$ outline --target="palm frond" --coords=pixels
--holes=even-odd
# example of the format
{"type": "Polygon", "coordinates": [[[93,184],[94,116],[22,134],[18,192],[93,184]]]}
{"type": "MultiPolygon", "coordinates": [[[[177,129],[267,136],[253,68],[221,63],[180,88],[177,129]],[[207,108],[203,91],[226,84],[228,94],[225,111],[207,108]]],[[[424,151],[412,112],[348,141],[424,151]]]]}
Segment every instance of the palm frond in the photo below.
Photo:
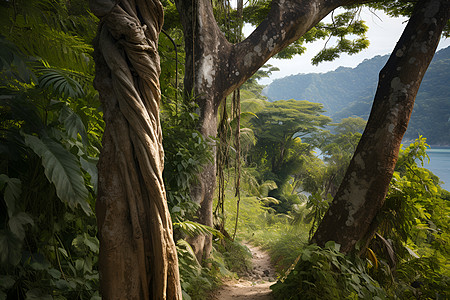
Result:
{"type": "Polygon", "coordinates": [[[48,90],[52,93],[66,99],[69,98],[80,98],[84,96],[85,92],[83,88],[79,82],[70,76],[74,74],[69,71],[58,69],[49,68],[40,70],[44,73],[38,79],[40,87],[48,90]]]}

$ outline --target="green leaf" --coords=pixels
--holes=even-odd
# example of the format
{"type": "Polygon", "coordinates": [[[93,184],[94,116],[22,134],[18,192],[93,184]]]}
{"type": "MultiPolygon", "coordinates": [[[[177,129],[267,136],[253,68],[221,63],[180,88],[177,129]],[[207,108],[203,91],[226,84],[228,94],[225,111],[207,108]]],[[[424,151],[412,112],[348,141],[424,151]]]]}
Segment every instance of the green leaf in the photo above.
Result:
{"type": "Polygon", "coordinates": [[[69,136],[77,141],[78,135],[79,133],[81,137],[83,144],[86,145],[88,144],[88,138],[84,124],[79,116],[71,109],[67,106],[63,106],[60,112],[59,121],[64,124],[64,128],[65,127],[69,136]]]}
{"type": "Polygon", "coordinates": [[[76,283],[71,281],[70,282],[62,279],[55,281],[55,283],[56,287],[61,290],[71,290],[76,288],[76,283]]]}
{"type": "Polygon", "coordinates": [[[67,258],[69,257],[67,252],[64,248],[58,247],[58,251],[62,254],[67,258]]]}
{"type": "Polygon", "coordinates": [[[32,269],[38,271],[48,270],[51,266],[50,262],[46,259],[44,255],[40,253],[34,253],[32,254],[30,253],[28,258],[24,259],[25,261],[29,261],[29,264],[32,269]]]}
{"type": "Polygon", "coordinates": [[[98,158],[91,157],[83,158],[85,157],[80,157],[80,162],[82,167],[90,176],[90,182],[92,185],[95,192],[96,193],[97,193],[98,187],[98,170],[97,168],[98,158]]]}
{"type": "Polygon", "coordinates": [[[183,289],[182,291],[182,299],[185,300],[190,300],[192,299],[188,293],[186,293],[183,289]]]}
{"type": "Polygon", "coordinates": [[[22,191],[20,179],[14,178],[10,178],[6,175],[4,174],[0,174],[0,184],[6,184],[5,192],[4,194],[4,198],[8,211],[8,216],[11,217],[15,212],[16,211],[15,206],[16,200],[18,200],[22,191]]]}
{"type": "Polygon", "coordinates": [[[329,241],[325,244],[325,248],[328,249],[332,250],[336,252],[339,252],[340,250],[341,245],[337,243],[336,243],[333,241],[329,241]]]}
{"type": "Polygon", "coordinates": [[[77,248],[81,250],[83,249],[82,245],[87,246],[92,252],[97,253],[98,253],[99,249],[99,242],[97,238],[93,237],[90,236],[85,233],[83,235],[79,235],[72,241],[72,245],[77,248]]]}
{"type": "MultiPolygon", "coordinates": [[[[182,249],[185,249],[187,254],[188,254],[193,263],[193,267],[196,267],[201,268],[201,264],[199,263],[197,259],[194,251],[190,244],[185,240],[183,239],[181,239],[177,241],[177,247],[179,252],[181,248],[182,249]]],[[[200,270],[199,268],[198,270],[200,270]]]]}
{"type": "Polygon", "coordinates": [[[0,230],[0,264],[6,264],[8,263],[14,266],[20,262],[21,256],[21,241],[13,234],[8,230],[0,230]]]}
{"type": "Polygon", "coordinates": [[[100,300],[103,299],[99,296],[98,292],[95,292],[90,299],[91,300],[100,300]]]}
{"type": "Polygon", "coordinates": [[[83,259],[77,259],[75,262],[75,268],[77,271],[81,271],[83,268],[85,263],[83,259]]]}
{"type": "Polygon", "coordinates": [[[24,225],[29,224],[34,225],[33,219],[26,213],[24,212],[20,212],[9,218],[8,225],[12,233],[14,233],[19,239],[23,240],[25,237],[25,230],[24,225]]]}
{"type": "Polygon", "coordinates": [[[305,261],[311,261],[311,254],[312,254],[310,250],[309,249],[305,249],[302,254],[301,257],[302,260],[305,261]]]}
{"type": "Polygon", "coordinates": [[[2,290],[6,290],[12,288],[15,282],[14,278],[12,276],[6,275],[0,275],[0,288],[1,286],[2,290]]]}
{"type": "Polygon", "coordinates": [[[37,137],[25,134],[25,142],[42,160],[42,164],[45,170],[45,174],[49,181],[55,185],[57,195],[63,202],[67,202],[72,209],[79,204],[84,211],[87,215],[93,214],[87,202],[88,192],[85,186],[83,175],[76,157],[63,147],[62,145],[47,137],[40,139],[37,137]]]}
{"type": "Polygon", "coordinates": [[[53,298],[52,297],[41,290],[37,288],[30,290],[26,293],[26,300],[53,300],[53,298]]]}
{"type": "Polygon", "coordinates": [[[98,253],[99,251],[99,242],[97,238],[89,236],[90,235],[85,234],[85,238],[84,241],[85,245],[89,247],[89,249],[95,253],[98,253]]]}

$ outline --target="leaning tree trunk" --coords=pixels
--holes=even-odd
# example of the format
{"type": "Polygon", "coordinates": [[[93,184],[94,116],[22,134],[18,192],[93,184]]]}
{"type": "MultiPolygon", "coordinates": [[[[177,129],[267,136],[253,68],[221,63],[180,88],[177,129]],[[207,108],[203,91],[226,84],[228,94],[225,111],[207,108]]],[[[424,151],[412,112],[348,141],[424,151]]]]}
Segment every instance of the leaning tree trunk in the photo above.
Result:
{"type": "Polygon", "coordinates": [[[163,23],[163,12],[161,2],[153,0],[122,0],[117,4],[112,0],[91,0],[91,9],[101,20],[95,48],[96,52],[96,73],[95,86],[99,92],[103,107],[106,125],[98,168],[99,174],[99,194],[96,208],[100,245],[99,263],[101,279],[101,293],[104,299],[182,299],[176,249],[172,235],[172,225],[167,206],[165,190],[162,177],[163,165],[162,139],[159,115],[160,90],[159,81],[160,68],[157,47],[159,34],[163,23]]]}
{"type": "Polygon", "coordinates": [[[370,116],[365,130],[337,193],[328,211],[325,215],[312,240],[322,246],[328,241],[333,240],[341,245],[341,252],[348,252],[352,250],[357,242],[369,239],[373,236],[375,228],[374,221],[377,213],[383,205],[398,157],[400,145],[412,112],[415,98],[422,79],[434,54],[444,27],[449,18],[450,10],[450,0],[429,0],[418,2],[411,18],[387,63],[380,73],[378,86],[370,116]]]}

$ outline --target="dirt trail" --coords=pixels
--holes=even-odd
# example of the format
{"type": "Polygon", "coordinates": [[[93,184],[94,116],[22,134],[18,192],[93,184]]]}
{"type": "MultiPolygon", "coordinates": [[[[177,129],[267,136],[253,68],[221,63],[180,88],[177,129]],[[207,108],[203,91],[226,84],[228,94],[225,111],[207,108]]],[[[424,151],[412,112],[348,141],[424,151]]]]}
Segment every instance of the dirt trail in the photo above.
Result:
{"type": "Polygon", "coordinates": [[[226,282],[222,288],[215,293],[214,299],[219,300],[235,300],[239,299],[256,300],[272,300],[270,285],[274,284],[276,278],[274,270],[271,265],[269,255],[258,247],[246,244],[253,256],[252,261],[253,268],[249,274],[237,280],[226,282]]]}

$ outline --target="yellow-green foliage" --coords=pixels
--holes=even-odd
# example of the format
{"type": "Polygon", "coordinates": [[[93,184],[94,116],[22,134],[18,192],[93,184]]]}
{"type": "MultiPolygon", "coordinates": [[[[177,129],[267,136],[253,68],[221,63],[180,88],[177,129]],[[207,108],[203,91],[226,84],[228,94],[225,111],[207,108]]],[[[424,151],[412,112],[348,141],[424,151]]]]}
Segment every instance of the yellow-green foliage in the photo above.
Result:
{"type": "MultiPolygon", "coordinates": [[[[298,215],[276,214],[274,210],[265,206],[262,200],[267,198],[263,192],[262,198],[255,196],[249,196],[241,197],[239,205],[239,213],[236,238],[242,240],[261,246],[269,251],[277,270],[282,274],[285,269],[289,268],[307,242],[309,225],[300,222],[302,213],[305,215],[304,208],[300,207],[297,212],[298,215]]],[[[234,195],[232,190],[232,186],[228,185],[226,192],[225,207],[225,229],[230,235],[234,232],[236,223],[237,199],[234,195]]],[[[247,187],[240,192],[244,194],[250,189],[247,187]]],[[[235,180],[229,180],[231,183],[235,180]]]]}

